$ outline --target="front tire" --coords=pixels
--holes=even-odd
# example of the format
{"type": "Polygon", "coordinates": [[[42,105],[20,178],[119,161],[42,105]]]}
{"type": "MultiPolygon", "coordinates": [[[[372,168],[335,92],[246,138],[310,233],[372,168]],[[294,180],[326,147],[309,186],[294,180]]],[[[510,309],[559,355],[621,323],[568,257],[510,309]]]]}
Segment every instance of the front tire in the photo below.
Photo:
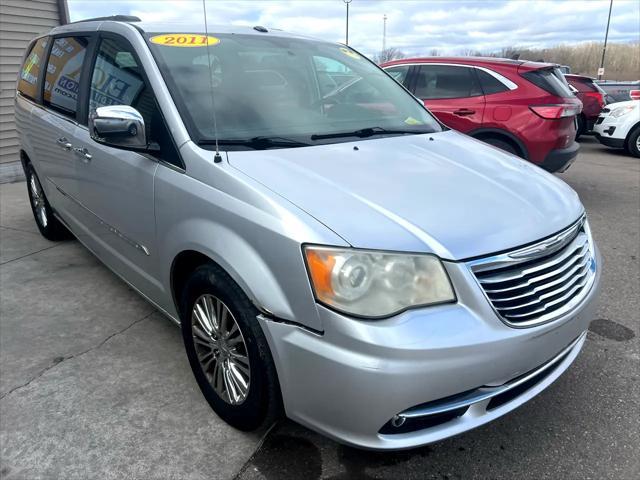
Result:
{"type": "Polygon", "coordinates": [[[638,126],[633,129],[628,138],[625,144],[625,150],[630,154],[635,157],[640,157],[640,126],[638,126]]]}
{"type": "Polygon", "coordinates": [[[225,422],[243,431],[254,430],[265,424],[270,424],[278,418],[281,408],[280,391],[275,366],[265,336],[256,317],[259,313],[240,288],[226,273],[214,264],[206,264],[197,268],[188,280],[182,294],[181,309],[181,329],[188,359],[197,382],[205,398],[213,409],[225,422]]]}
{"type": "Polygon", "coordinates": [[[69,230],[54,216],[52,208],[47,199],[39,179],[32,164],[28,163],[26,169],[26,176],[28,193],[31,207],[35,221],[40,232],[45,238],[51,241],[60,241],[71,237],[69,230]]]}

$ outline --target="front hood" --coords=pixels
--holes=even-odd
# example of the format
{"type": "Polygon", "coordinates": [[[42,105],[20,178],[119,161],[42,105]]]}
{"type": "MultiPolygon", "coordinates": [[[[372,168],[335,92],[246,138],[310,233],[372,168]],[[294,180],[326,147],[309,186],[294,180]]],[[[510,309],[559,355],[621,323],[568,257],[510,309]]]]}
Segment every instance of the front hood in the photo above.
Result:
{"type": "Polygon", "coordinates": [[[535,166],[452,130],[435,134],[388,137],[355,142],[276,150],[227,152],[231,165],[296,205],[338,234],[354,247],[387,250],[435,253],[445,259],[459,260],[510,249],[550,235],[566,227],[582,214],[583,208],[575,192],[563,182],[535,166]]]}

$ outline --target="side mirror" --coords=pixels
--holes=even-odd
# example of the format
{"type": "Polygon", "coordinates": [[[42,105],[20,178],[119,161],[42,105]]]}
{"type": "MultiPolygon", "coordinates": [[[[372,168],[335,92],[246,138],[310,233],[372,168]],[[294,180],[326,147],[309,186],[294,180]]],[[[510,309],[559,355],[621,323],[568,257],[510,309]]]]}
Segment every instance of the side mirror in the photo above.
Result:
{"type": "Polygon", "coordinates": [[[99,107],[89,115],[88,127],[92,139],[100,143],[118,148],[139,149],[146,149],[147,145],[144,120],[141,114],[134,107],[123,105],[117,105],[115,106],[109,106],[99,107]]]}

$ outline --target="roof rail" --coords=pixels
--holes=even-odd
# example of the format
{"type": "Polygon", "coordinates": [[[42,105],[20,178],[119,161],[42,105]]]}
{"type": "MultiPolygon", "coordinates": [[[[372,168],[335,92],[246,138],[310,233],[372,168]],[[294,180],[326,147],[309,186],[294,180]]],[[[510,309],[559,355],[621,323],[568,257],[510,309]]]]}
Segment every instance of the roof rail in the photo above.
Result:
{"type": "Polygon", "coordinates": [[[124,15],[113,15],[111,16],[107,16],[99,17],[84,19],[72,22],[70,23],[73,24],[94,21],[109,21],[132,22],[140,22],[141,20],[138,16],[124,15]]]}

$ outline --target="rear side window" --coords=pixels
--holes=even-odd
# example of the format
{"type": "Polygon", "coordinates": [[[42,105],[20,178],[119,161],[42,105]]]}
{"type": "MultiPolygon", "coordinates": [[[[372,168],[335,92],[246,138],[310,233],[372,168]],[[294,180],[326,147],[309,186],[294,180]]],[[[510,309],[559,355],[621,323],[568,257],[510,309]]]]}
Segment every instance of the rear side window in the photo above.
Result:
{"type": "Polygon", "coordinates": [[[485,95],[489,95],[502,92],[510,90],[509,88],[493,76],[485,71],[476,68],[476,72],[478,76],[482,90],[485,95]]]}
{"type": "Polygon", "coordinates": [[[553,95],[561,97],[572,97],[574,96],[569,87],[561,72],[554,68],[544,68],[523,73],[522,76],[538,87],[553,95]]]}
{"type": "Polygon", "coordinates": [[[587,79],[582,81],[582,85],[584,90],[587,91],[600,92],[600,91],[596,84],[591,79],[587,79]]]}
{"type": "Polygon", "coordinates": [[[51,49],[47,66],[43,96],[43,103],[66,115],[72,117],[76,115],[81,72],[89,40],[87,37],[65,37],[55,39],[51,49]]]}
{"type": "Polygon", "coordinates": [[[432,65],[424,65],[419,67],[416,75],[415,94],[418,98],[425,99],[438,99],[461,98],[478,96],[482,94],[475,76],[470,67],[456,66],[432,65]]]}
{"type": "Polygon", "coordinates": [[[577,78],[565,77],[570,86],[575,88],[580,92],[595,92],[599,91],[598,89],[592,80],[588,78],[577,78]]]}
{"type": "Polygon", "coordinates": [[[37,84],[49,39],[45,37],[34,43],[21,68],[17,88],[20,93],[25,96],[32,99],[37,99],[38,95],[37,84]]]}
{"type": "Polygon", "coordinates": [[[407,85],[406,81],[410,66],[405,65],[403,66],[396,66],[385,69],[386,72],[399,83],[406,87],[407,85]]]}

